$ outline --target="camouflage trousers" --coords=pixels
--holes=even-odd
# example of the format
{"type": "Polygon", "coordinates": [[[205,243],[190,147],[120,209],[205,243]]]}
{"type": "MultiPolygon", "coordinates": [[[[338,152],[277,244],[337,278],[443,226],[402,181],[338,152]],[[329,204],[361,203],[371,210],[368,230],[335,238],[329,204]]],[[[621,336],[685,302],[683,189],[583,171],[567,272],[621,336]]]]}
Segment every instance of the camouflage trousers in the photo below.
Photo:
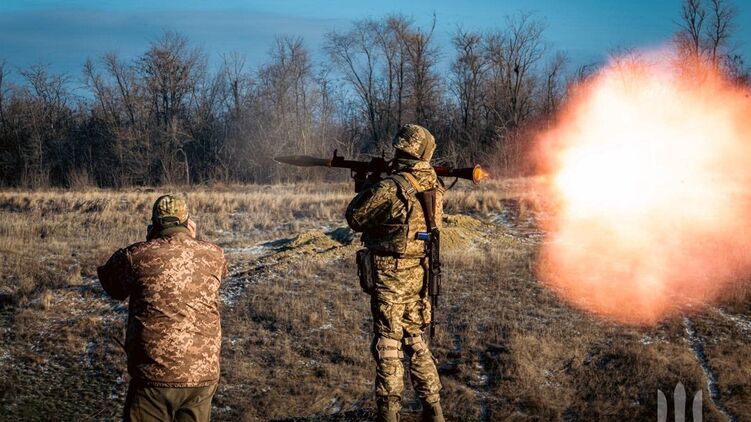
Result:
{"type": "Polygon", "coordinates": [[[124,422],[200,422],[210,421],[211,403],[218,384],[204,387],[195,387],[173,388],[140,386],[132,381],[129,386],[126,399],[123,417],[124,422]]]}
{"type": "Polygon", "coordinates": [[[408,303],[389,303],[373,297],[371,303],[374,322],[374,338],[371,348],[376,364],[375,394],[378,401],[400,402],[404,387],[404,369],[402,361],[403,351],[409,356],[409,371],[414,389],[421,400],[428,403],[438,402],[441,385],[434,358],[427,345],[422,338],[422,332],[426,324],[425,307],[430,305],[419,299],[408,303]]]}

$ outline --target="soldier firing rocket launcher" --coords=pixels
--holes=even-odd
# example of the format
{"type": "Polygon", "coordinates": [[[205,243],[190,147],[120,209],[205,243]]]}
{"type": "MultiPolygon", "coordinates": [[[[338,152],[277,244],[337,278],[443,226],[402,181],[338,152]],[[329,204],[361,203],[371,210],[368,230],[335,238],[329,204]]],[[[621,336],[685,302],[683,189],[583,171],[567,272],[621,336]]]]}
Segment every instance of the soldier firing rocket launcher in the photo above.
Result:
{"type": "MultiPolygon", "coordinates": [[[[438,306],[438,296],[440,295],[441,283],[440,232],[435,223],[435,217],[433,213],[435,197],[427,195],[427,192],[421,192],[418,197],[423,209],[426,210],[426,218],[427,232],[417,232],[417,240],[424,241],[428,265],[426,292],[430,299],[432,313],[430,325],[430,337],[434,338],[437,321],[435,313],[438,306]]],[[[368,161],[347,160],[337,154],[336,149],[331,159],[318,158],[304,155],[286,156],[275,157],[274,160],[281,163],[304,167],[313,167],[318,166],[350,169],[355,183],[355,191],[359,192],[372,183],[378,181],[382,175],[390,173],[390,162],[383,157],[375,157],[368,161]]],[[[432,166],[438,176],[456,178],[452,185],[457,182],[459,178],[470,180],[476,185],[490,175],[478,164],[473,167],[455,169],[445,166],[432,166]]],[[[368,291],[368,287],[363,286],[364,291],[368,291]]]]}
{"type": "MultiPolygon", "coordinates": [[[[278,162],[303,167],[317,167],[315,166],[338,168],[347,168],[351,170],[352,176],[356,182],[361,183],[368,179],[378,179],[380,175],[389,172],[389,162],[383,157],[375,157],[368,161],[347,160],[342,156],[337,155],[336,149],[331,159],[318,158],[305,155],[282,156],[273,158],[278,162]]],[[[452,177],[470,180],[476,185],[486,178],[490,175],[479,165],[473,167],[461,168],[452,168],[445,166],[432,166],[439,177],[452,177]]],[[[356,186],[354,190],[359,191],[359,186],[356,186]]]]}

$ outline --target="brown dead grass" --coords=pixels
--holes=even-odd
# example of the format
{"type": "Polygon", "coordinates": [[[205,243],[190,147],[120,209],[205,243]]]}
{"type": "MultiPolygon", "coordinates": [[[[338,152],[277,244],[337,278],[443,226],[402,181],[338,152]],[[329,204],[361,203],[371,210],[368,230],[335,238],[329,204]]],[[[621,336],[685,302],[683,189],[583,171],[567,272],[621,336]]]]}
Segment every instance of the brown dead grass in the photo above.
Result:
{"type": "MultiPolygon", "coordinates": [[[[450,191],[446,201],[444,291],[438,311],[439,331],[433,345],[444,385],[444,406],[451,420],[654,420],[658,387],[668,395],[679,380],[690,391],[705,388],[705,420],[720,419],[710,401],[703,372],[686,340],[685,328],[679,318],[651,328],[620,327],[576,310],[539,284],[533,273],[540,240],[533,223],[546,204],[533,180],[517,179],[450,191]]],[[[354,252],[360,245],[345,225],[342,212],[352,195],[347,184],[322,187],[311,185],[202,188],[185,192],[201,236],[226,248],[231,275],[224,283],[223,294],[230,299],[223,308],[222,378],[213,413],[214,420],[366,420],[372,416],[373,369],[369,349],[371,330],[367,296],[361,293],[355,279],[354,252]]],[[[95,279],[95,270],[114,250],[143,238],[152,202],[161,192],[39,192],[3,191],[0,196],[0,413],[11,419],[38,420],[50,415],[64,419],[117,419],[125,392],[124,354],[112,337],[122,338],[127,309],[105,298],[95,279]]],[[[720,382],[722,402],[740,420],[751,419],[751,376],[745,363],[751,355],[750,334],[742,328],[751,315],[747,291],[739,287],[725,307],[726,314],[741,319],[735,322],[712,310],[695,318],[697,332],[720,382]]],[[[420,408],[412,392],[404,400],[408,411],[420,408]]]]}

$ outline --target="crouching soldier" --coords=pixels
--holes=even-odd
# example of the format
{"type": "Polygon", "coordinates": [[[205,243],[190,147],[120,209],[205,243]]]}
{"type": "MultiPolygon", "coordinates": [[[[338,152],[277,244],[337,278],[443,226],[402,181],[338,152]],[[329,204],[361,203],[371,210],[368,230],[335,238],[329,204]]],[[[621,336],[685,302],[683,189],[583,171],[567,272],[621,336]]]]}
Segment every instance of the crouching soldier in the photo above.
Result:
{"type": "Polygon", "coordinates": [[[404,387],[402,357],[405,351],[409,358],[411,380],[423,406],[423,421],[443,421],[439,393],[441,385],[434,358],[422,336],[423,330],[429,325],[431,316],[430,302],[426,296],[425,280],[426,256],[425,243],[417,238],[418,232],[426,232],[429,225],[440,226],[442,211],[442,195],[445,190],[429,162],[436,147],[434,138],[426,128],[408,123],[400,129],[393,141],[395,156],[389,176],[361,190],[348,206],[346,217],[351,229],[362,233],[362,241],[367,249],[358,252],[358,269],[363,289],[370,294],[374,328],[374,338],[371,348],[376,364],[375,394],[379,421],[398,421],[404,387]],[[429,194],[432,199],[432,209],[426,213],[422,206],[429,201],[419,200],[429,194]],[[426,221],[426,214],[433,216],[432,221],[426,221]]]}
{"type": "Polygon", "coordinates": [[[189,217],[185,201],[177,196],[165,195],[157,199],[153,206],[152,223],[149,227],[146,241],[133,244],[114,253],[105,265],[98,268],[99,280],[107,294],[117,300],[129,299],[129,313],[125,345],[129,373],[131,377],[124,410],[124,421],[206,421],[210,419],[211,401],[218,384],[221,332],[218,305],[218,291],[221,279],[226,275],[227,267],[222,249],[211,243],[195,239],[195,225],[189,217]]]}

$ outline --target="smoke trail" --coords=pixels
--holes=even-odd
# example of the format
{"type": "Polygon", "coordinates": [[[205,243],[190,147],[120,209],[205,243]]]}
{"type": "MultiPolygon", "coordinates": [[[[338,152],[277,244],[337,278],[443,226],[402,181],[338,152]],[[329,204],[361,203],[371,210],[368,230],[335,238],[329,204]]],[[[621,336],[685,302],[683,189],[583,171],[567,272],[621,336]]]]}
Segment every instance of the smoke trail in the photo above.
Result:
{"type": "Polygon", "coordinates": [[[555,203],[552,219],[545,228],[552,234],[541,251],[538,268],[541,279],[576,305],[625,323],[650,324],[674,313],[716,301],[726,287],[748,275],[751,268],[751,102],[748,88],[741,88],[726,81],[719,73],[704,69],[700,74],[677,65],[673,54],[663,52],[617,60],[575,89],[553,127],[539,137],[539,158],[551,175],[550,193],[555,203]]]}

